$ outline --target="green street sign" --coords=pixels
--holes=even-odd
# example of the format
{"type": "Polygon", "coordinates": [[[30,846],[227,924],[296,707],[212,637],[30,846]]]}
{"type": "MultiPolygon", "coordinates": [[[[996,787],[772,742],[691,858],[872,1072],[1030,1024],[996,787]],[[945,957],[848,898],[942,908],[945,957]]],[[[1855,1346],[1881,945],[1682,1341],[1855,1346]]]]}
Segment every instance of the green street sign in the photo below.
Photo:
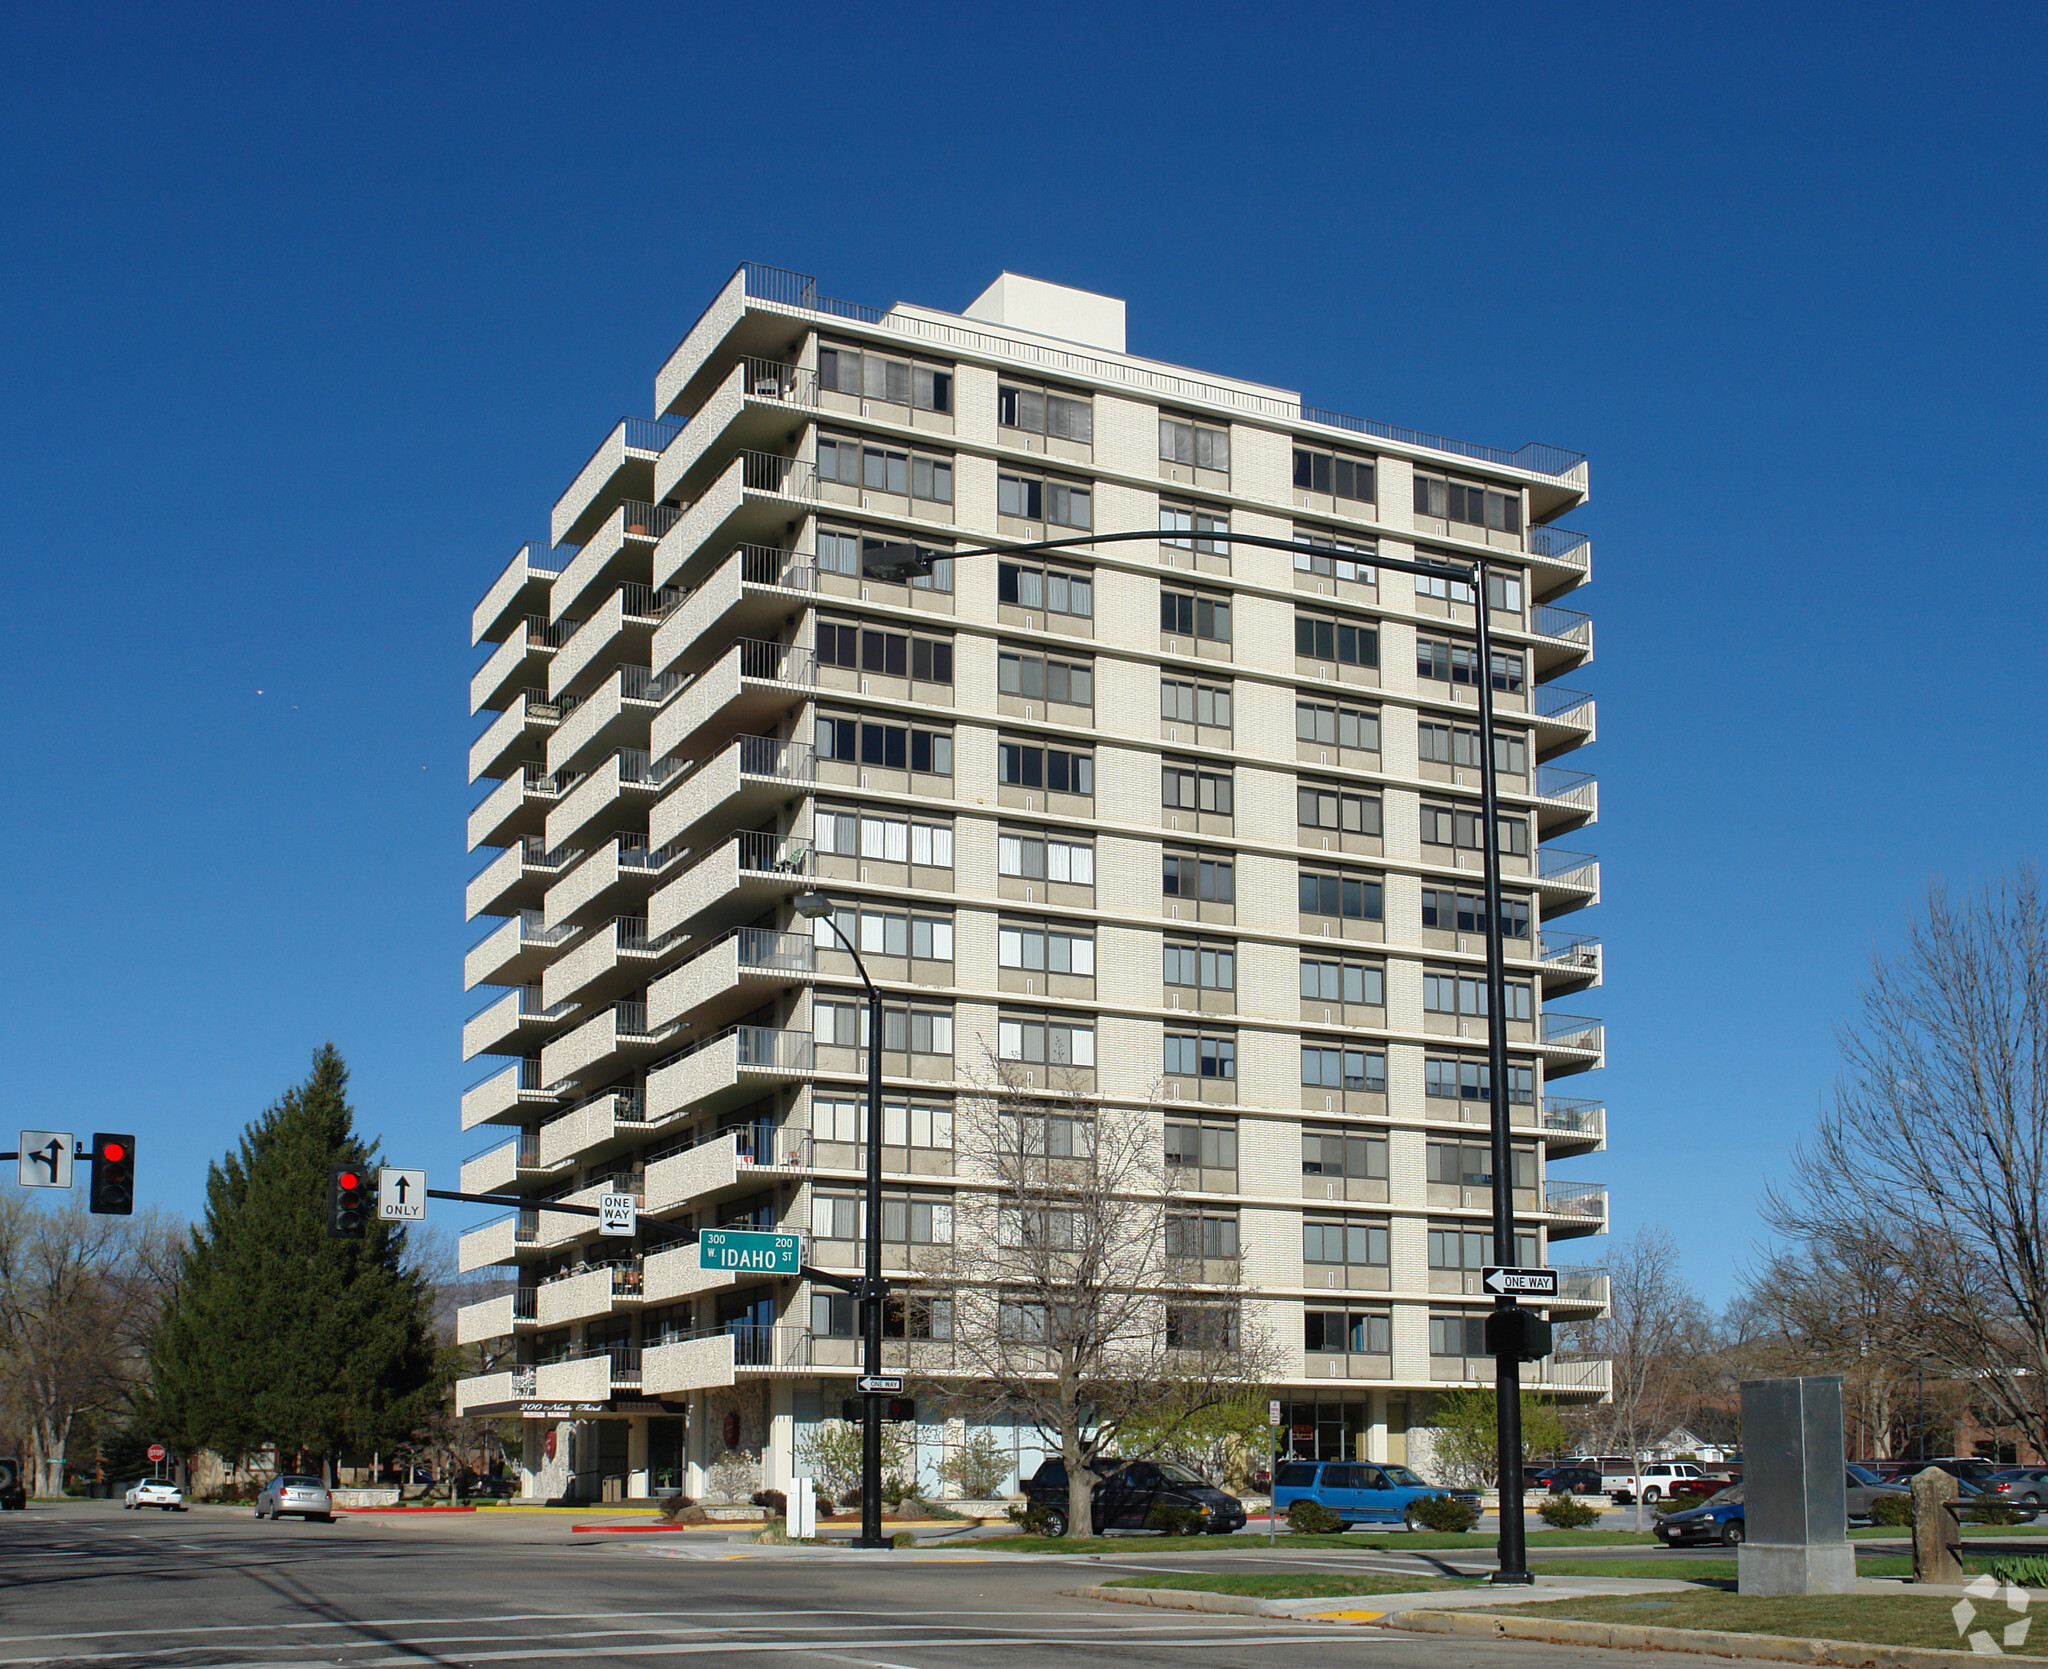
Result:
{"type": "Polygon", "coordinates": [[[793,1275],[800,1273],[802,1258],[802,1238],[799,1234],[729,1229],[706,1229],[699,1235],[700,1269],[793,1275]]]}

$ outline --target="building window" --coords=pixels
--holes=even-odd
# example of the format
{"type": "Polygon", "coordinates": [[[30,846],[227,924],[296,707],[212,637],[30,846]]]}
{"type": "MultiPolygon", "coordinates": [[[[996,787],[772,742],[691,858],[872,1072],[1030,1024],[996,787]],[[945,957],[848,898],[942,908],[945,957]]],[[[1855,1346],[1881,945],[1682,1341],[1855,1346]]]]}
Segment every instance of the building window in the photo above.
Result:
{"type": "Polygon", "coordinates": [[[1092,444],[1092,401],[1086,397],[1065,396],[1031,388],[1001,384],[998,393],[998,426],[1092,444]]]}
{"type": "Polygon", "coordinates": [[[1389,1265],[1389,1232],[1387,1224],[1360,1219],[1305,1216],[1302,1225],[1304,1263],[1315,1265],[1342,1265],[1385,1268],[1389,1265]]]}
{"type": "Polygon", "coordinates": [[[998,1114],[999,1141],[1005,1155],[1036,1158],[1092,1158],[1095,1152],[1095,1124],[1091,1118],[1056,1113],[1022,1112],[1006,1108],[998,1114]]]}
{"type": "Polygon", "coordinates": [[[950,1245],[953,1240],[953,1205],[949,1200],[914,1197],[891,1198],[885,1195],[882,1201],[882,1237],[885,1243],[920,1245],[950,1245]]]}
{"type": "Polygon", "coordinates": [[[1430,1315],[1429,1320],[1429,1350],[1432,1357],[1478,1357],[1486,1355],[1484,1316],[1448,1315],[1430,1315]]]}
{"type": "MultiPolygon", "coordinates": [[[[1478,662],[1476,648],[1423,637],[1417,637],[1417,674],[1419,678],[1476,687],[1478,662]]],[[[1492,683],[1497,692],[1519,694],[1523,689],[1523,660],[1520,655],[1494,652],[1492,656],[1492,683]]]]}
{"type": "Polygon", "coordinates": [[[1215,554],[1228,554],[1229,541],[1216,539],[1215,535],[1229,533],[1228,515],[1190,507],[1162,504],[1159,510],[1160,544],[1215,554]]]}
{"type": "MultiPolygon", "coordinates": [[[[1480,850],[1481,811],[1426,803],[1421,806],[1421,840],[1423,844],[1455,847],[1468,850],[1480,850]]],[[[1529,851],[1529,824],[1525,817],[1502,815],[1497,820],[1498,850],[1505,854],[1526,857],[1529,851]]]]}
{"type": "Polygon", "coordinates": [[[818,360],[818,380],[823,389],[940,413],[952,412],[952,371],[945,369],[914,364],[848,348],[820,345],[818,360]]]}
{"type": "Polygon", "coordinates": [[[883,1332],[885,1337],[916,1341],[949,1342],[954,1338],[954,1303],[953,1298],[920,1293],[906,1293],[884,1299],[883,1332]]]}
{"type": "Polygon", "coordinates": [[[1083,484],[1001,473],[998,477],[998,510],[1001,515],[1086,530],[1091,527],[1091,488],[1083,484]]]}
{"type": "Polygon", "coordinates": [[[1230,1124],[1201,1124],[1168,1119],[1165,1124],[1164,1149],[1165,1161],[1169,1166],[1229,1171],[1238,1169],[1238,1144],[1236,1127],[1230,1124]]]}
{"type": "Polygon", "coordinates": [[[943,868],[953,868],[953,827],[858,813],[849,810],[820,808],[814,815],[814,844],[820,853],[943,868]]]}
{"type": "Polygon", "coordinates": [[[850,1295],[814,1294],[811,1300],[811,1333],[817,1337],[832,1339],[851,1339],[857,1336],[854,1301],[850,1295]]]}
{"type": "Polygon", "coordinates": [[[1294,556],[1295,571],[1366,584],[1376,584],[1376,569],[1372,560],[1377,555],[1375,543],[1341,539],[1334,536],[1297,531],[1294,542],[1302,548],[1294,556]]]}
{"type": "Polygon", "coordinates": [[[844,437],[821,436],[818,442],[818,471],[821,479],[901,496],[951,504],[953,500],[953,461],[885,447],[862,445],[844,437]]]}
{"type": "Polygon", "coordinates": [[[1297,819],[1298,827],[1377,837],[1382,834],[1382,802],[1378,795],[1363,795],[1314,784],[1302,784],[1297,787],[1297,819]]]}
{"type": "Polygon", "coordinates": [[[1302,701],[1297,701],[1297,740],[1320,745],[1331,745],[1376,753],[1380,751],[1380,717],[1377,710],[1302,701]]]}
{"type": "Polygon", "coordinates": [[[1230,439],[1228,430],[1161,416],[1159,423],[1159,457],[1165,462],[1225,472],[1230,470],[1230,439]]]}
{"type": "Polygon", "coordinates": [[[1232,728],[1232,691],[1229,685],[1216,685],[1169,679],[1161,679],[1161,718],[1170,722],[1190,723],[1224,729],[1232,728]]]}
{"type": "Polygon", "coordinates": [[[998,1056],[1001,1060],[1092,1068],[1095,1064],[1095,1040],[1092,1026],[1064,1021],[998,1017],[998,1056]]]}
{"type": "Polygon", "coordinates": [[[1240,1315],[1236,1307],[1211,1304],[1168,1304],[1165,1310],[1165,1344],[1169,1350],[1236,1351],[1240,1346],[1240,1315]]]}
{"type": "Polygon", "coordinates": [[[1092,618],[1092,574],[1004,562],[998,564],[998,601],[1027,609],[1082,618],[1092,618]]]}
{"type": "Polygon", "coordinates": [[[1232,860],[1184,854],[1166,853],[1163,862],[1162,890],[1165,897],[1187,899],[1220,904],[1234,904],[1234,865],[1232,860]]]}
{"type": "MultiPolygon", "coordinates": [[[[1424,976],[1424,1012],[1447,1013],[1465,1016],[1483,1016],[1487,1011],[1485,977],[1426,970],[1424,976]]],[[[1509,1020],[1530,1021],[1533,1011],[1532,985],[1529,981],[1508,980],[1505,984],[1505,1009],[1509,1020]]]]}
{"type": "Polygon", "coordinates": [[[1231,599],[1161,588],[1161,632],[1228,644],[1232,639],[1231,599]]]}
{"type": "Polygon", "coordinates": [[[1302,869],[1298,877],[1299,907],[1301,914],[1325,916],[1348,920],[1379,921],[1383,919],[1383,889],[1381,881],[1302,869]]]}
{"type": "MultiPolygon", "coordinates": [[[[841,530],[821,530],[817,536],[816,564],[820,572],[857,578],[862,576],[864,558],[877,554],[886,541],[841,530]]],[[[928,566],[929,571],[912,574],[908,581],[909,587],[948,593],[953,591],[953,557],[932,548],[914,546],[916,553],[928,566]]]]}
{"type": "Polygon", "coordinates": [[[1318,958],[1303,956],[1300,961],[1300,996],[1306,1001],[1385,1007],[1385,977],[1383,964],[1318,958]]]}
{"type": "Polygon", "coordinates": [[[860,627],[848,623],[821,620],[817,628],[817,656],[820,664],[942,684],[953,683],[953,640],[860,627]]]}
{"type": "MultiPolygon", "coordinates": [[[[1475,728],[1422,722],[1418,727],[1418,754],[1421,761],[1452,765],[1477,770],[1480,764],[1481,744],[1480,732],[1475,728]]],[[[1497,732],[1494,739],[1496,770],[1504,774],[1520,776],[1526,774],[1527,742],[1523,735],[1497,732]]]]}
{"type": "Polygon", "coordinates": [[[1073,662],[1004,649],[998,656],[998,693],[1034,700],[1044,700],[1092,708],[1092,663],[1073,662]]]}
{"type": "MultiPolygon", "coordinates": [[[[1460,1226],[1442,1226],[1428,1229],[1429,1268],[1449,1270],[1478,1270],[1498,1262],[1493,1255],[1493,1234],[1489,1231],[1466,1229],[1460,1226]]],[[[1515,1267],[1539,1266],[1536,1235],[1519,1233],[1515,1235],[1515,1267]]],[[[1432,1168],[1430,1182],[1457,1181],[1463,1186],[1491,1187],[1491,1177],[1483,1170],[1458,1178],[1438,1176],[1432,1168]]],[[[1533,1187],[1533,1168],[1529,1182],[1522,1181],[1518,1162],[1516,1187],[1533,1187]]],[[[1472,1149],[1484,1160],[1486,1149],[1472,1149]]],[[[1533,1166],[1533,1154],[1527,1156],[1533,1166]]]]}
{"type": "Polygon", "coordinates": [[[947,776],[952,775],[952,733],[823,714],[816,721],[816,750],[821,759],[947,776]]]}
{"type": "Polygon", "coordinates": [[[1002,785],[1087,796],[1093,793],[1093,754],[1000,741],[998,748],[999,781],[1002,785]]]}
{"type": "MultiPolygon", "coordinates": [[[[1472,934],[1484,932],[1485,911],[1483,895],[1440,889],[1424,888],[1421,897],[1421,923],[1423,927],[1472,934]]],[[[1531,906],[1528,898],[1503,895],[1501,902],[1501,925],[1504,938],[1529,939],[1531,927],[1531,906]]]]}
{"type": "Polygon", "coordinates": [[[999,874],[1019,879],[1048,881],[1090,887],[1094,884],[1093,845],[1030,835],[998,833],[999,874]]]}
{"type": "Polygon", "coordinates": [[[1386,1089],[1385,1054],[1354,1049],[1304,1044],[1301,1048],[1301,1081],[1304,1087],[1357,1093],[1384,1094],[1386,1089]]]}
{"type": "Polygon", "coordinates": [[[1170,987],[1184,987],[1197,990],[1233,991],[1235,987],[1235,955],[1232,947],[1168,941],[1163,946],[1163,983],[1170,987]]]}
{"type": "Polygon", "coordinates": [[[1378,667],[1378,638],[1376,627],[1340,621],[1331,618],[1297,613],[1295,621],[1296,656],[1370,668],[1378,667]]]}
{"type": "Polygon", "coordinates": [[[1232,776],[1230,772],[1201,771],[1168,763],[1162,767],[1162,805],[1169,809],[1180,809],[1222,816],[1232,816],[1234,801],[1232,776]]]}
{"type": "Polygon", "coordinates": [[[1000,967],[1026,971],[1093,976],[1095,969],[1092,934],[1042,928],[1003,925],[998,929],[998,962],[1000,967]]]}
{"type": "Polygon", "coordinates": [[[1380,1136],[1368,1136],[1342,1130],[1307,1128],[1302,1133],[1302,1175],[1306,1177],[1386,1181],[1389,1176],[1387,1138],[1380,1136]]]}
{"type": "Polygon", "coordinates": [[[1239,1254],[1238,1220],[1235,1214],[1171,1214],[1165,1220],[1165,1250],[1168,1257],[1215,1259],[1235,1259],[1239,1254]]]}
{"type": "Polygon", "coordinates": [[[948,962],[954,960],[954,926],[951,918],[869,908],[838,907],[829,916],[817,918],[813,924],[814,944],[820,950],[835,950],[850,942],[862,953],[948,962]]]}
{"type": "MultiPolygon", "coordinates": [[[[883,1103],[883,1146],[888,1147],[913,1147],[950,1151],[954,1145],[952,1108],[945,1106],[883,1103]]],[[[863,1122],[864,1101],[843,1097],[814,1097],[812,1104],[812,1134],[815,1141],[856,1144],[864,1139],[863,1122]]]]}
{"type": "Polygon", "coordinates": [[[1414,512],[1450,522],[1512,533],[1521,532],[1521,495],[1418,473],[1414,477],[1414,512]]]}
{"type": "Polygon", "coordinates": [[[1304,1310],[1304,1350],[1311,1354],[1354,1354],[1391,1355],[1391,1316],[1384,1313],[1304,1310]]]}
{"type": "MultiPolygon", "coordinates": [[[[1433,1099],[1456,1100],[1475,1103],[1490,1102],[1490,1065],[1482,1061],[1427,1057],[1425,1061],[1425,1097],[1433,1099]]],[[[1534,1105],[1534,1070],[1532,1066],[1511,1064],[1508,1068],[1508,1101],[1514,1105],[1534,1105]]]]}
{"type": "Polygon", "coordinates": [[[1361,502],[1373,502],[1375,498],[1375,460],[1354,458],[1296,447],[1293,451],[1293,483],[1296,488],[1361,502]]]}
{"type": "Polygon", "coordinates": [[[1164,1070],[1168,1075],[1217,1081],[1234,1081],[1236,1076],[1236,1037],[1201,1033],[1169,1033],[1164,1038],[1164,1070]]]}

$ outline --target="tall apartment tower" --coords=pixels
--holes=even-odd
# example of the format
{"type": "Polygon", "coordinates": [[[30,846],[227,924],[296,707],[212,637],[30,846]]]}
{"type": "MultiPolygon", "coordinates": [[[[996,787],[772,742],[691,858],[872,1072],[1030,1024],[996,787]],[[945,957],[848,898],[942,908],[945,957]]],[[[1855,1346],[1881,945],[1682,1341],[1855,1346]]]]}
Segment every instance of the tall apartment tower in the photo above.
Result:
{"type": "MultiPolygon", "coordinates": [[[[1309,408],[1292,392],[1163,365],[1125,352],[1124,302],[1005,273],[961,314],[830,301],[809,277],[748,264],[723,288],[656,374],[652,418],[623,418],[554,504],[549,540],[522,547],[474,610],[476,741],[468,914],[489,921],[464,970],[492,998],[465,1026],[465,1056],[495,1058],[461,1106],[495,1141],[465,1165],[462,1186],[534,1202],[461,1237],[463,1268],[501,1267],[512,1290],[462,1312],[463,1339],[491,1342],[497,1369],[459,1385],[464,1410],[525,1416],[527,1493],[597,1499],[728,1481],[739,1449],[779,1485],[806,1428],[839,1414],[859,1353],[852,1303],[801,1278],[700,1271],[696,1231],[731,1224],[802,1230],[815,1266],[858,1273],[865,1012],[853,961],[792,902],[821,889],[884,992],[884,1229],[890,1268],[929,1267],[952,1234],[956,1112],[999,1060],[1149,1116],[1199,1215],[1204,1254],[1233,1266],[1284,1357],[1277,1393],[1296,1454],[1429,1464],[1429,1412],[1446,1389],[1490,1381],[1479,1266],[1563,1262],[1555,1243],[1605,1231],[1605,1190],[1550,1168],[1604,1146],[1604,1109],[1558,1088],[1603,1062],[1602,1025],[1557,1007],[1601,980],[1598,942],[1559,923],[1599,899],[1596,860],[1550,846],[1596,818],[1596,783],[1556,761],[1594,739],[1593,699],[1556,683],[1591,660],[1591,622],[1557,601],[1591,577],[1587,539],[1554,524],[1588,496],[1587,461],[1547,446],[1503,452],[1309,408]],[[1518,1246],[1493,1255],[1475,698],[1489,675],[1498,714],[1518,1246]],[[1491,559],[1492,667],[1477,666],[1470,592],[1376,560],[1491,559]],[[1004,558],[950,552],[1126,530],[1152,539],[1004,558]],[[638,1195],[633,1239],[546,1205],[638,1195]],[[876,571],[875,551],[907,541],[932,556],[926,572],[876,571]],[[1222,531],[1273,536],[1290,550],[1220,544],[1222,531]]],[[[942,1397],[949,1305],[931,1288],[889,1312],[893,1352],[914,1341],[932,1378],[914,1433],[924,1474],[963,1433],[942,1397]]],[[[1583,1402],[1608,1390],[1605,1362],[1533,1363],[1526,1382],[1583,1402]]],[[[1557,1319],[1597,1314],[1605,1275],[1566,1267],[1557,1319]]],[[[995,1432],[1027,1476],[1039,1454],[1031,1431],[995,1432]]]]}

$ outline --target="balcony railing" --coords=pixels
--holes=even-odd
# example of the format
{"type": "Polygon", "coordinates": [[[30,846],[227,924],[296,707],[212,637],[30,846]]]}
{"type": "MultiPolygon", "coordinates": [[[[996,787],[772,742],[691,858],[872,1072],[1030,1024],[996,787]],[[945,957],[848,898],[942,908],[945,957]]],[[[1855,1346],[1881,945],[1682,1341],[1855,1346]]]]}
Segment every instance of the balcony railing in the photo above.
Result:
{"type": "Polygon", "coordinates": [[[1559,1266],[1554,1269],[1558,1279],[1558,1297],[1566,1301],[1584,1303],[1605,1303],[1608,1292],[1608,1272],[1605,1268],[1559,1266]]]}
{"type": "Polygon", "coordinates": [[[683,513],[680,507],[669,505],[658,505],[628,500],[620,505],[623,530],[629,537],[659,539],[673,527],[683,513]]]}
{"type": "Polygon", "coordinates": [[[1544,1209],[1548,1214],[1603,1221],[1607,1214],[1607,1191],[1604,1184],[1548,1180],[1545,1184],[1544,1209]]]}
{"type": "Polygon", "coordinates": [[[621,698],[626,700],[660,704],[683,688],[686,680],[680,674],[668,673],[655,675],[650,668],[622,663],[616,669],[621,679],[621,698]]]}
{"type": "Polygon", "coordinates": [[[573,1344],[556,1353],[548,1365],[608,1358],[610,1362],[609,1376],[614,1383],[637,1384],[641,1375],[641,1350],[637,1347],[618,1344],[595,1344],[586,1342],[573,1344]]]}
{"type": "Polygon", "coordinates": [[[617,1256],[606,1258],[579,1258],[573,1265],[540,1276],[536,1285],[543,1287],[578,1278],[587,1274],[613,1271],[613,1292],[639,1291],[642,1260],[637,1256],[617,1256]],[[630,1281],[621,1281],[621,1275],[631,1276],[630,1281]]]}
{"type": "Polygon", "coordinates": [[[1162,396],[1178,402],[1195,401],[1289,421],[1310,422],[1408,445],[1565,479],[1587,462],[1583,454],[1534,442],[1512,452],[1368,420],[1244,390],[1224,387],[1122,361],[1112,361],[974,330],[966,326],[922,318],[822,296],[812,276],[750,261],[742,266],[747,295],[777,305],[878,326],[948,347],[1140,388],[1155,400],[1162,396]]]}
{"type": "Polygon", "coordinates": [[[738,652],[740,676],[750,679],[808,686],[816,684],[817,663],[812,650],[771,640],[737,639],[732,647],[738,652]]]}
{"type": "Polygon", "coordinates": [[[672,1333],[660,1342],[671,1343],[730,1336],[733,1340],[735,1367],[807,1367],[812,1364],[811,1331],[800,1327],[757,1323],[730,1322],[722,1325],[672,1333]]]}
{"type": "Polygon", "coordinates": [[[580,623],[572,620],[550,622],[544,616],[526,616],[524,621],[530,646],[552,650],[560,648],[569,641],[580,623]]]}
{"type": "Polygon", "coordinates": [[[742,484],[746,490],[771,493],[814,501],[817,496],[816,466],[807,461],[783,455],[753,451],[739,453],[742,463],[742,484]]]}
{"type": "Polygon", "coordinates": [[[1546,928],[1539,933],[1539,962],[1544,966],[1562,971],[1598,973],[1600,966],[1599,939],[1594,935],[1572,934],[1546,928]]]}
{"type": "Polygon", "coordinates": [[[1539,635],[1573,644],[1582,648],[1591,646],[1591,618],[1588,614],[1554,605],[1540,604],[1535,608],[1533,624],[1535,632],[1539,635]]]}
{"type": "Polygon", "coordinates": [[[1546,1045],[1596,1052],[1601,1048],[1604,1027],[1600,1020],[1546,1010],[1540,1017],[1540,1039],[1546,1045]]]}
{"type": "Polygon", "coordinates": [[[1572,770],[1556,766],[1539,766],[1536,775],[1535,790],[1538,797],[1558,805],[1590,814],[1597,809],[1597,787],[1592,773],[1572,770]]]}
{"type": "Polygon", "coordinates": [[[735,745],[739,753],[739,768],[742,774],[786,780],[809,782],[815,779],[815,749],[809,744],[769,737],[745,736],[736,739],[735,745]]]}
{"type": "Polygon", "coordinates": [[[1537,716],[1554,722],[1584,726],[1590,723],[1590,710],[1595,698],[1589,693],[1548,684],[1538,684],[1534,692],[1534,709],[1537,716]]]}
{"type": "Polygon", "coordinates": [[[1590,536],[1574,530],[1551,526],[1531,528],[1528,538],[1529,549],[1533,554],[1583,570],[1587,565],[1586,549],[1590,536]]]}
{"type": "Polygon", "coordinates": [[[630,450],[661,452],[684,426],[679,420],[663,419],[649,419],[627,416],[621,419],[624,445],[630,450]]]}
{"type": "Polygon", "coordinates": [[[536,1306],[537,1296],[536,1289],[531,1286],[519,1286],[513,1294],[512,1316],[515,1321],[534,1321],[537,1315],[536,1306]]]}
{"type": "Polygon", "coordinates": [[[651,847],[646,832],[622,831],[616,837],[619,867],[655,871],[664,868],[688,849],[672,843],[659,849],[651,847]]]}
{"type": "Polygon", "coordinates": [[[647,749],[621,748],[616,751],[621,783],[655,787],[662,785],[680,772],[686,762],[667,757],[659,761],[652,760],[647,749]]]}
{"type": "Polygon", "coordinates": [[[815,970],[815,941],[810,935],[775,931],[771,929],[744,927],[735,931],[739,967],[769,971],[808,973],[815,970]]]}
{"type": "Polygon", "coordinates": [[[795,1071],[811,1071],[814,1057],[813,1033],[754,1025],[735,1025],[696,1041],[648,1066],[650,1073],[678,1063],[729,1038],[735,1040],[736,1064],[744,1068],[795,1071]]]}
{"type": "Polygon", "coordinates": [[[808,592],[815,591],[817,570],[814,563],[803,560],[800,554],[788,552],[775,547],[748,544],[736,547],[742,559],[741,578],[744,583],[763,585],[808,592]]]}
{"type": "Polygon", "coordinates": [[[742,367],[745,391],[748,397],[816,407],[818,396],[818,385],[815,371],[784,363],[746,355],[739,362],[742,367]]]}
{"type": "Polygon", "coordinates": [[[756,831],[746,831],[736,835],[733,840],[737,846],[739,868],[743,870],[802,877],[813,874],[812,847],[810,841],[756,831]]]}
{"type": "Polygon", "coordinates": [[[1556,1097],[1545,1095],[1542,1107],[1542,1129],[1596,1135],[1601,1132],[1604,1122],[1604,1104],[1593,1099],[1556,1097]]]}
{"type": "Polygon", "coordinates": [[[1593,886],[1598,860],[1593,855],[1545,847],[1540,849],[1538,872],[1543,879],[1570,885],[1589,887],[1593,886]]]}
{"type": "Polygon", "coordinates": [[[514,1367],[510,1372],[511,1390],[514,1397],[531,1399],[536,1396],[537,1370],[533,1365],[514,1367]]]}
{"type": "Polygon", "coordinates": [[[648,1026],[645,1000],[620,1000],[613,1003],[615,1033],[619,1036],[647,1039],[656,1035],[648,1026]]]}

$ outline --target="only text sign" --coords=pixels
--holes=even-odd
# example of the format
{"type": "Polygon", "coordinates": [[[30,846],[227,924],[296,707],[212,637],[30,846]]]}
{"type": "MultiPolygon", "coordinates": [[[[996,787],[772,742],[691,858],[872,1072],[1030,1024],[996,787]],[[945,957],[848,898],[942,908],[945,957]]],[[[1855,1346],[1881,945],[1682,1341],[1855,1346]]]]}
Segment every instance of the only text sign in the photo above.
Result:
{"type": "Polygon", "coordinates": [[[706,1229],[699,1235],[700,1269],[795,1275],[800,1272],[802,1261],[802,1236],[792,1233],[727,1229],[706,1229]]]}
{"type": "Polygon", "coordinates": [[[385,1167],[378,1171],[378,1215],[381,1220],[424,1221],[427,1193],[427,1172],[422,1169],[404,1169],[385,1167]]]}

